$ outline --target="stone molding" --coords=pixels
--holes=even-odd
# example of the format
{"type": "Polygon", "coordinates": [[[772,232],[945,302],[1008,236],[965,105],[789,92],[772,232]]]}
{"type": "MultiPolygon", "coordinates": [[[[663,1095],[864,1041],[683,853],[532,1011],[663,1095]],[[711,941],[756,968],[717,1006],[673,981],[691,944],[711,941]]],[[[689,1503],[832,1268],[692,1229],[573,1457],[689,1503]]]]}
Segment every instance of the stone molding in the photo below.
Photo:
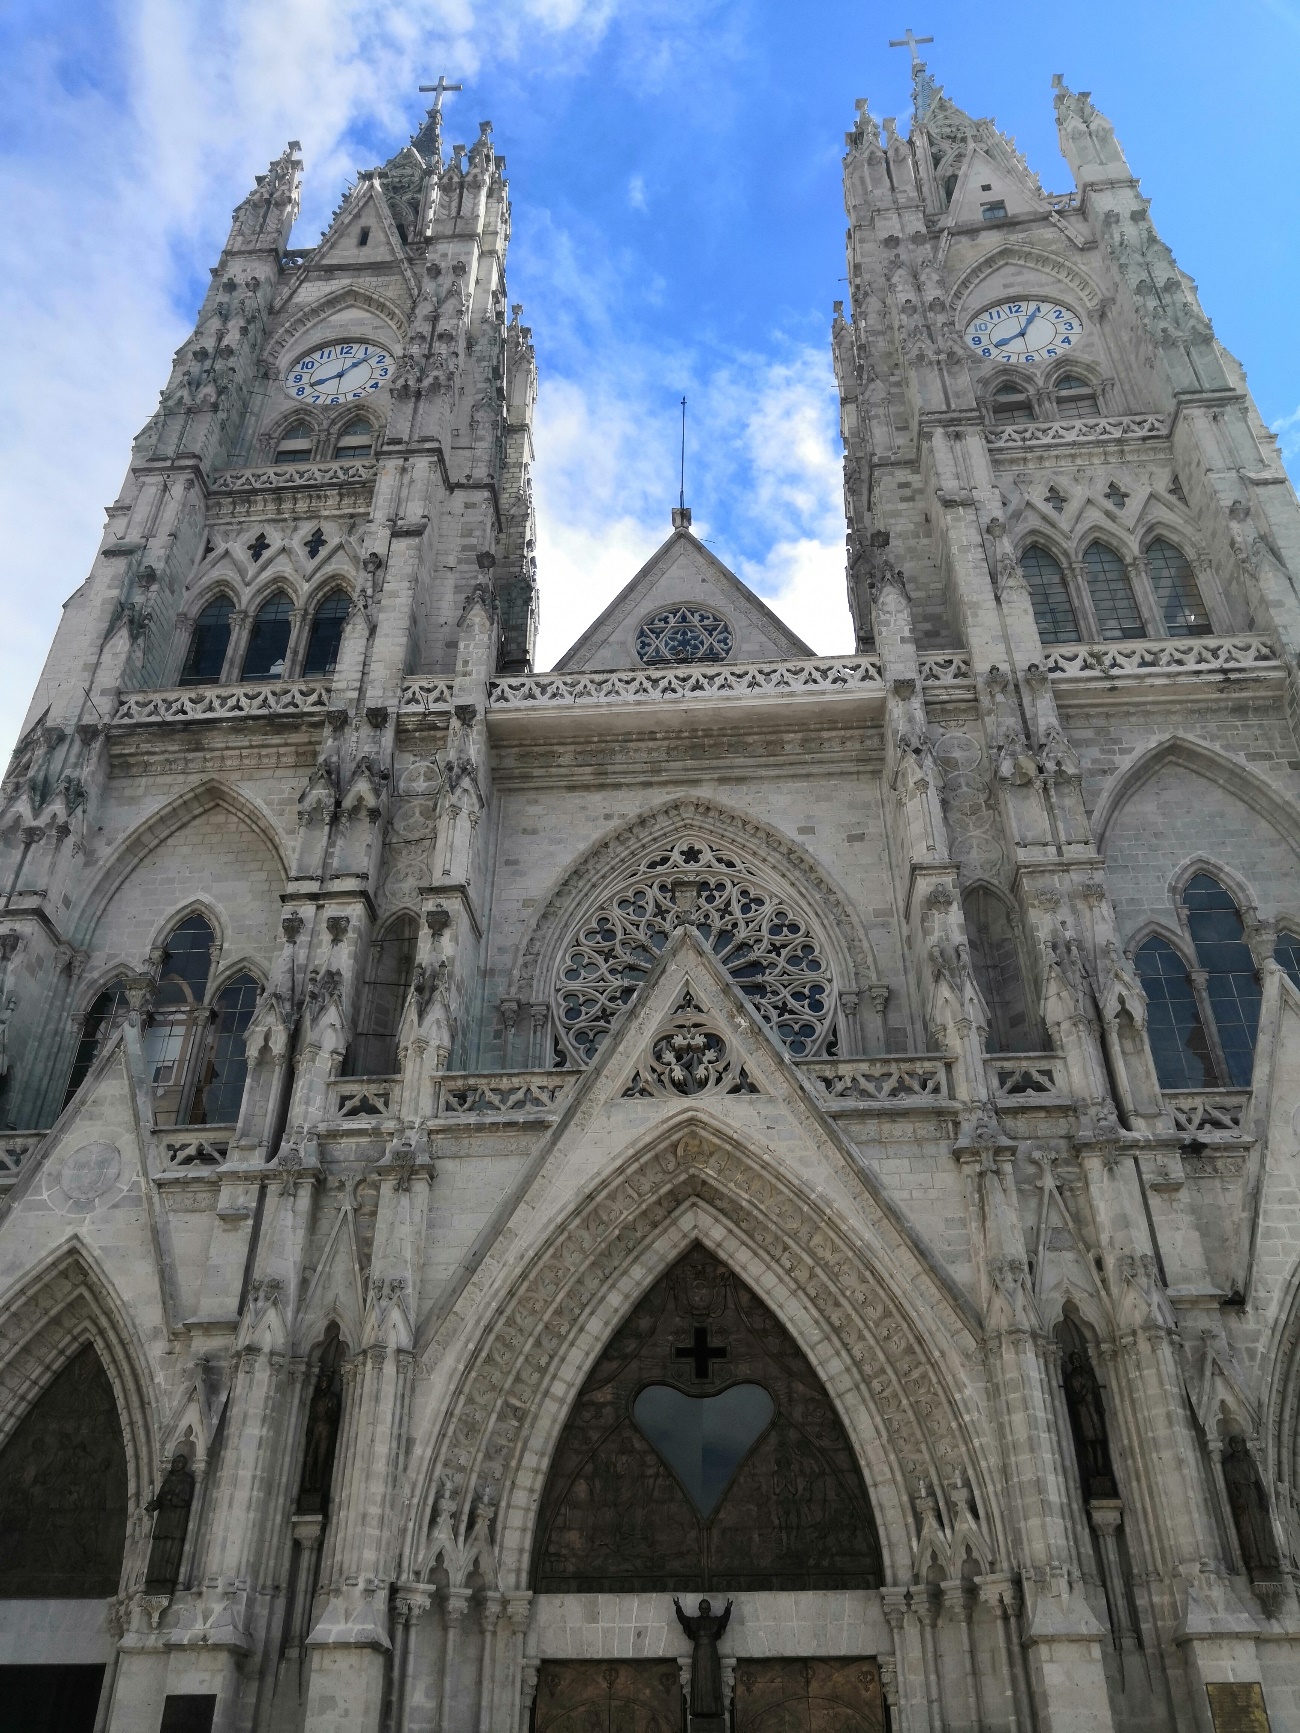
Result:
{"type": "Polygon", "coordinates": [[[1020,450],[1092,444],[1120,439],[1167,439],[1170,431],[1167,417],[1156,413],[1036,423],[989,430],[985,437],[992,452],[1010,449],[1020,450]]]}

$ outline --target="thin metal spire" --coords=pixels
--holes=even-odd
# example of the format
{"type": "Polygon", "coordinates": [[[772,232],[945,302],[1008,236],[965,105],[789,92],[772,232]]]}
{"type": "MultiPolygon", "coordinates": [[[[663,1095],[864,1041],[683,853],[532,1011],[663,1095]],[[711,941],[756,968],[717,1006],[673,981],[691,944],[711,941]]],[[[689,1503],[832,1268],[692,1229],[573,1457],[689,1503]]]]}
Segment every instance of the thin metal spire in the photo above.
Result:
{"type": "Polygon", "coordinates": [[[685,474],[686,424],[687,398],[684,394],[681,400],[681,453],[680,476],[679,508],[685,510],[684,478],[685,474]]]}

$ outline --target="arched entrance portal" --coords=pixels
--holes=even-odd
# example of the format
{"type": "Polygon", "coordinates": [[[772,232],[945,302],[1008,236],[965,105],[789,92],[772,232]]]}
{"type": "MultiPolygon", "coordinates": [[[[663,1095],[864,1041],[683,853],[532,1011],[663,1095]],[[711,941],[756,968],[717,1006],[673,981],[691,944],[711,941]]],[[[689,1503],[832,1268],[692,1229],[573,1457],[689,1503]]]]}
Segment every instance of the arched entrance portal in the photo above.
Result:
{"type": "MultiPolygon", "coordinates": [[[[868,1492],[844,1426],[810,1362],[762,1299],[715,1255],[697,1243],[648,1290],[601,1354],[578,1395],[558,1443],[541,1501],[532,1570],[532,1588],[539,1594],[655,1595],[711,1595],[717,1612],[729,1597],[765,1591],[873,1590],[883,1582],[880,1542],[868,1492]]],[[[730,1700],[756,1733],[790,1733],[828,1726],[872,1733],[884,1727],[879,1667],[870,1655],[829,1661],[750,1661],[723,1686],[715,1657],[717,1712],[730,1700]]],[[[650,1659],[609,1664],[549,1660],[540,1671],[536,1733],[568,1733],[579,1727],[646,1733],[677,1726],[683,1700],[676,1670],[650,1659]]]]}

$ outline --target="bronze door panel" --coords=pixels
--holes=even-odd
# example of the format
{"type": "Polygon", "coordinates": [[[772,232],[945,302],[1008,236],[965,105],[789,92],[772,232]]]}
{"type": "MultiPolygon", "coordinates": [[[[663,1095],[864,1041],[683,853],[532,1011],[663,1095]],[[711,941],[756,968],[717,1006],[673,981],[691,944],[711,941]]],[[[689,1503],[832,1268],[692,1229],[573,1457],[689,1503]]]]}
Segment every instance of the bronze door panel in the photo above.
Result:
{"type": "Polygon", "coordinates": [[[683,1700],[676,1662],[670,1659],[657,1661],[546,1661],[541,1664],[534,1714],[534,1733],[683,1733],[683,1700]]]}
{"type": "Polygon", "coordinates": [[[741,1660],[737,1661],[735,1685],[735,1733],[885,1733],[885,1714],[879,1667],[875,1659],[841,1658],[822,1660],[741,1660]]]}

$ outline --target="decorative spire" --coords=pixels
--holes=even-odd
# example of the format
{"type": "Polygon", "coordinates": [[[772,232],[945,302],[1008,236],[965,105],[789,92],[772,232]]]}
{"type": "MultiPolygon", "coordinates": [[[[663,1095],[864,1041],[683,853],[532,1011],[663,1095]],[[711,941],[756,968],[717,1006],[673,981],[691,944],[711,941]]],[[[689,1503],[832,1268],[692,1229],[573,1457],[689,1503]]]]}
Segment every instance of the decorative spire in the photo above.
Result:
{"type": "Polygon", "coordinates": [[[418,86],[421,93],[433,93],[434,100],[427,112],[425,123],[411,141],[414,148],[440,171],[443,165],[442,132],[442,99],[447,92],[462,91],[463,84],[448,82],[444,74],[440,74],[435,84],[418,86]]]}

